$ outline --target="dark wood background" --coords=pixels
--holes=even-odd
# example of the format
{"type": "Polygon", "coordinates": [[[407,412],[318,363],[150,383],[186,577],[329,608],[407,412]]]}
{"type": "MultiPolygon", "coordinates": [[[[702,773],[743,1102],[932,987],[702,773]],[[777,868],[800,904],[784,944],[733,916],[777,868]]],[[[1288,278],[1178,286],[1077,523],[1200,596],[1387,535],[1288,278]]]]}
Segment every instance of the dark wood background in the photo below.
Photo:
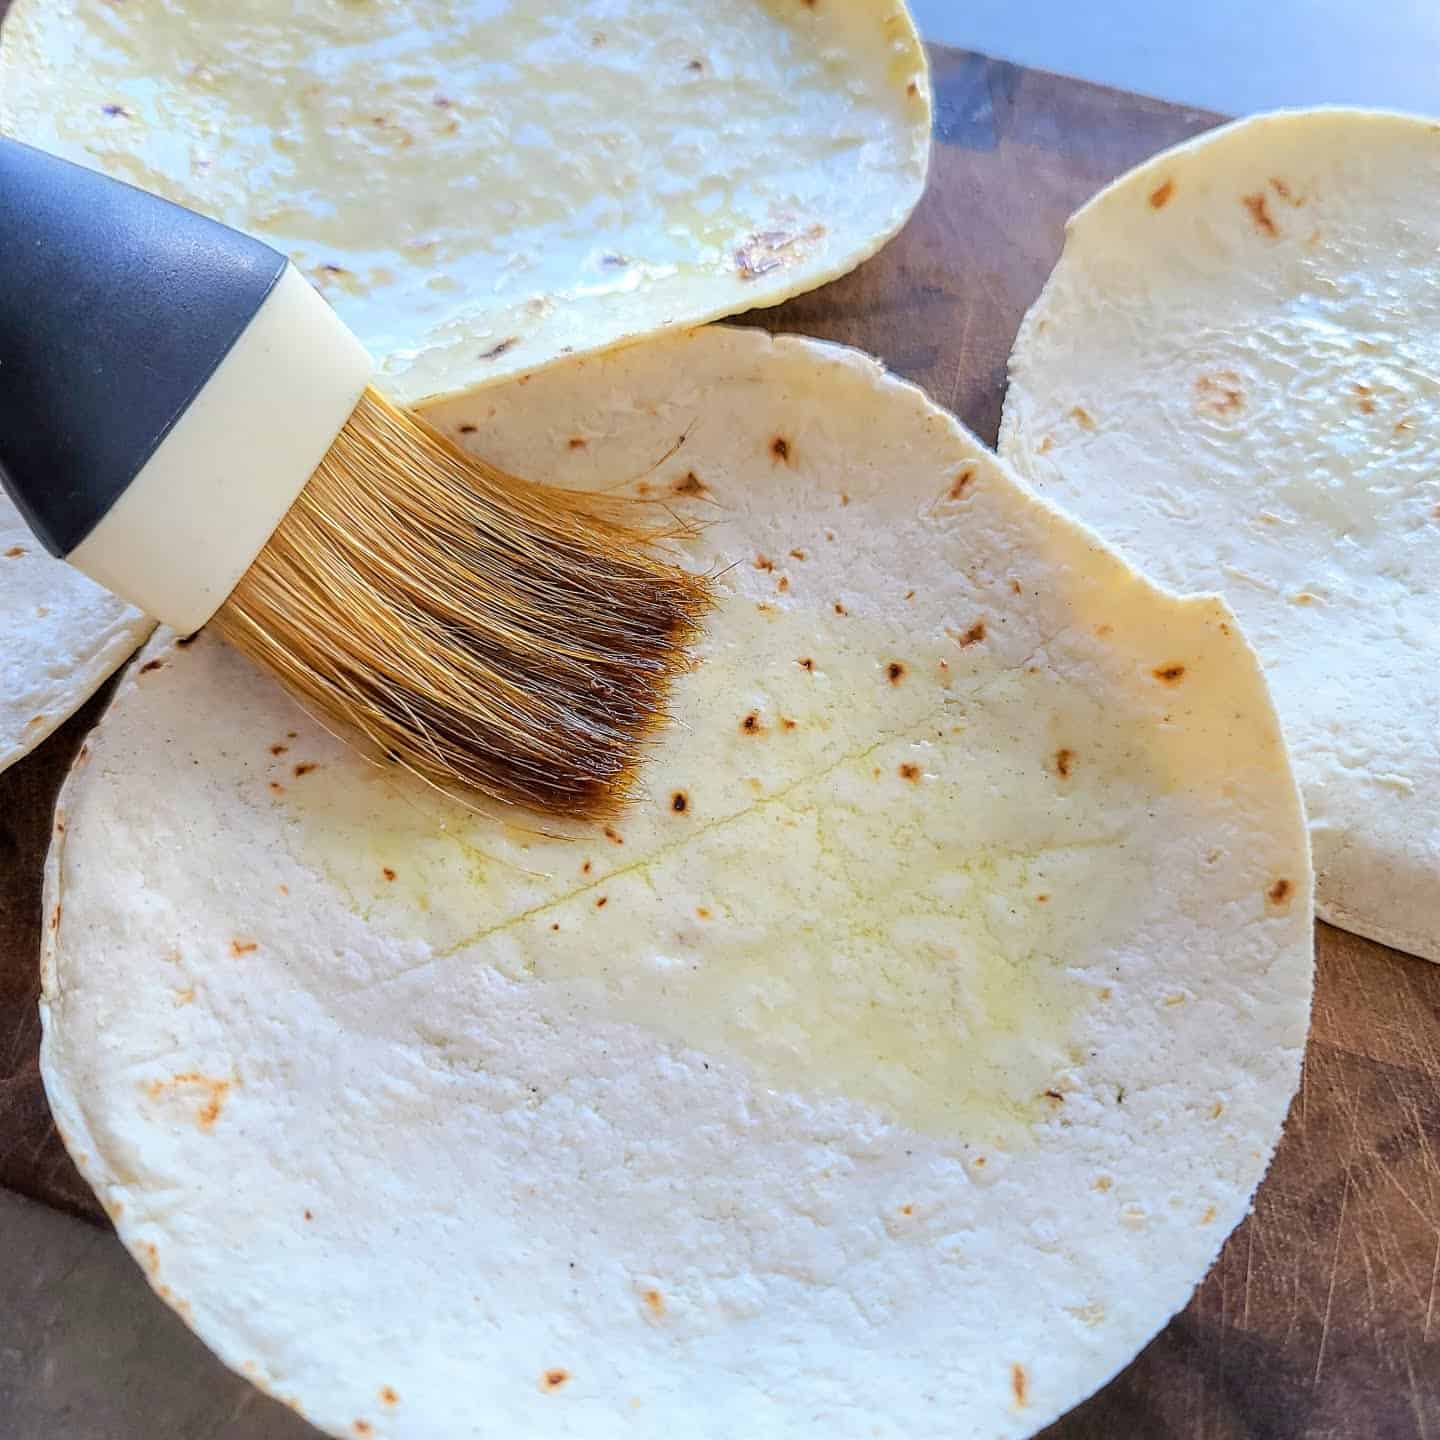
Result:
{"type": "MultiPolygon", "coordinates": [[[[1231,1237],[1217,1265],[1190,1304],[1117,1380],[1045,1434],[1052,1440],[1440,1440],[1440,968],[1320,925],[1316,999],[1304,1079],[1282,1145],[1250,1219],[1231,1237]]],[[[1214,124],[1219,117],[988,60],[980,55],[935,48],[936,141],[930,190],[905,233],[853,276],[746,322],[843,341],[873,352],[954,411],[989,443],[995,440],[1010,346],[1021,318],[1059,253],[1065,216],[1105,182],[1140,159],[1214,124]]],[[[40,880],[54,794],[80,741],[103,707],[102,693],[30,757],[0,776],[0,1184],[103,1225],[103,1216],[54,1135],[37,1070],[40,880]]]]}

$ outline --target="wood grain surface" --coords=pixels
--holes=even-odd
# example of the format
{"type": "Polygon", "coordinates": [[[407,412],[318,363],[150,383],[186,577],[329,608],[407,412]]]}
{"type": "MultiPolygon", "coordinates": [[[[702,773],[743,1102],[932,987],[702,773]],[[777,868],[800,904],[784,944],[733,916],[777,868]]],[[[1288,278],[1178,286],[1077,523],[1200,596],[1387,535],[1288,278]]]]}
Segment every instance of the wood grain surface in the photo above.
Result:
{"type": "MultiPolygon", "coordinates": [[[[1230,1239],[1216,1267],[1188,1306],[1120,1377],[1044,1435],[1059,1440],[1440,1440],[1440,968],[1320,925],[1315,1009],[1302,1089],[1253,1215],[1230,1239]]],[[[1216,122],[1217,117],[953,51],[935,48],[936,142],[930,191],[904,234],[853,276],[745,322],[830,338],[870,350],[956,412],[990,444],[995,440],[1009,350],[1019,322],[1059,253],[1065,216],[1104,182],[1139,160],[1216,122]]],[[[53,797],[77,745],[100,711],[103,694],[0,781],[0,1184],[102,1223],[97,1206],[54,1137],[38,1076],[36,999],[41,870],[53,797]]]]}

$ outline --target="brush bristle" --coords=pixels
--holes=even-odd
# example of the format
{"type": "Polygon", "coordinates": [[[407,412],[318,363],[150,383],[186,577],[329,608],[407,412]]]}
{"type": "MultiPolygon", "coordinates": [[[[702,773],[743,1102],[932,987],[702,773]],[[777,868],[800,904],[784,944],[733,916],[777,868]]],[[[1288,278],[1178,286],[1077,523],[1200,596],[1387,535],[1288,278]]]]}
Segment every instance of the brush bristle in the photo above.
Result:
{"type": "Polygon", "coordinates": [[[469,455],[429,424],[369,390],[283,522],[215,618],[223,638],[274,674],[305,704],[388,759],[447,789],[462,789],[549,812],[592,817],[609,813],[627,798],[639,761],[711,597],[706,580],[667,563],[653,548],[664,532],[639,524],[636,503],[539,485],[509,476],[469,455]]]}

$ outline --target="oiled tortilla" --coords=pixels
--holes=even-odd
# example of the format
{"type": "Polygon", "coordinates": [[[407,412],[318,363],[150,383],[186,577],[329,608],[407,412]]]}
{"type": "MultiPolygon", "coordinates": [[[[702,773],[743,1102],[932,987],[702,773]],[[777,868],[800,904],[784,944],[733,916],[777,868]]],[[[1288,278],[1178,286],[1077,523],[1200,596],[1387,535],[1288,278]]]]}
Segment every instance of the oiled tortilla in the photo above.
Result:
{"type": "MultiPolygon", "coordinates": [[[[902,0],[709,0],[701,7],[673,0],[388,0],[212,0],[113,5],[79,0],[16,0],[0,28],[0,130],[217,216],[291,254],[376,357],[385,389],[414,404],[648,333],[782,300],[852,269],[899,228],[922,193],[929,153],[930,94],[925,56],[902,0]]],[[[0,767],[21,756],[83,701],[148,632],[147,622],[62,567],[35,559],[0,576],[0,767]]]]}
{"type": "Polygon", "coordinates": [[[1316,859],[1318,912],[1333,924],[1440,961],[1440,463],[1440,125],[1417,117],[1326,108],[1256,117],[1203,136],[1124,175],[1070,220],[1063,256],[1015,343],[1000,451],[1047,496],[1075,512],[1166,584],[1225,593],[1263,659],[1304,789],[1316,859]]]}
{"type": "Polygon", "coordinates": [[[572,486],[616,476],[706,522],[688,562],[720,571],[721,602],[648,772],[649,796],[612,825],[547,836],[515,815],[466,811],[355,758],[222,646],[159,637],[123,685],[62,794],[47,878],[43,1073],[65,1140],[157,1289],[227,1362],[337,1436],[414,1437],[944,1437],[1027,1436],[1110,1378],[1184,1302],[1251,1201],[1297,1080],[1310,988],[1310,876],[1299,799],[1257,662],[1220,601],[1161,593],[1076,525],[1032,497],[957,423],[861,355],[812,342],[713,327],[552,370],[445,407],[440,418],[498,464],[572,486]]]}

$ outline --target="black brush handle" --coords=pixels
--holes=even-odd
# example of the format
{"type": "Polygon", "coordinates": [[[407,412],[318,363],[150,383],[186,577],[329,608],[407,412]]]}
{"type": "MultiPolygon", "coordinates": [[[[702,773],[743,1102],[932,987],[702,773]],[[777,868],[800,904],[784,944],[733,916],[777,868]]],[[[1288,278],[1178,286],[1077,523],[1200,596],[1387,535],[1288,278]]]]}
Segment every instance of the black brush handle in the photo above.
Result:
{"type": "Polygon", "coordinates": [[[245,330],[285,270],[287,258],[261,242],[144,191],[0,136],[0,479],[40,541],[55,555],[67,556],[105,517],[245,330]]]}

